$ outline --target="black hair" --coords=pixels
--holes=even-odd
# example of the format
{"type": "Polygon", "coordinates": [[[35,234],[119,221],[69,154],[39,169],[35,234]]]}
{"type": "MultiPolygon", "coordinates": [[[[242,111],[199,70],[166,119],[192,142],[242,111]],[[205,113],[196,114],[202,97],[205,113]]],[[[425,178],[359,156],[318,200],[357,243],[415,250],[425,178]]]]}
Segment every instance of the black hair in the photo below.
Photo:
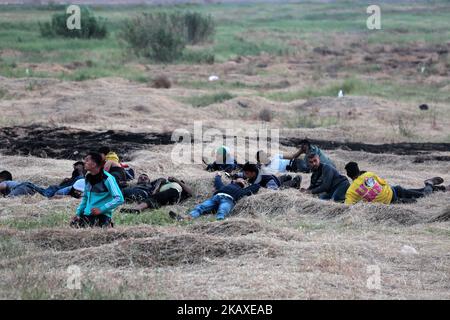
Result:
{"type": "Polygon", "coordinates": [[[312,152],[313,153],[309,153],[307,157],[309,159],[311,159],[317,156],[320,156],[316,153],[312,152]]]}
{"type": "Polygon", "coordinates": [[[358,164],[355,162],[350,162],[346,164],[345,169],[347,172],[347,176],[349,176],[351,178],[355,178],[359,176],[360,174],[360,170],[358,164]]]}
{"type": "Polygon", "coordinates": [[[100,153],[95,152],[91,152],[86,155],[89,156],[90,156],[92,160],[93,161],[99,166],[101,167],[104,164],[103,159],[100,153]]]}
{"type": "Polygon", "coordinates": [[[257,165],[252,163],[246,162],[248,163],[245,163],[242,169],[243,171],[252,172],[258,173],[259,171],[257,165]]]}
{"type": "Polygon", "coordinates": [[[74,167],[79,165],[83,165],[84,167],[84,162],[82,161],[78,161],[73,164],[74,167]]]}
{"type": "Polygon", "coordinates": [[[256,156],[257,162],[260,162],[260,154],[262,151],[263,150],[259,150],[258,152],[257,150],[256,156]]]}
{"type": "Polygon", "coordinates": [[[103,146],[98,149],[98,153],[106,155],[111,151],[110,147],[106,146],[103,146]]]}
{"type": "Polygon", "coordinates": [[[8,171],[5,170],[0,172],[0,181],[9,181],[13,180],[12,175],[9,171],[8,171]]]}
{"type": "Polygon", "coordinates": [[[309,149],[311,147],[311,143],[308,139],[304,139],[300,141],[300,145],[307,145],[309,149]]]}

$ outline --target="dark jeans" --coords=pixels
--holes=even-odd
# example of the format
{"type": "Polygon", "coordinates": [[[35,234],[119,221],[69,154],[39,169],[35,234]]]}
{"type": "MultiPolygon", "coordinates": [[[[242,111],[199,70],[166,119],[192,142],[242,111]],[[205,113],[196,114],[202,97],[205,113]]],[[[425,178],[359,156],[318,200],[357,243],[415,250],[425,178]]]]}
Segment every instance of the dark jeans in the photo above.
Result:
{"type": "Polygon", "coordinates": [[[127,187],[122,190],[122,191],[125,201],[129,202],[138,201],[136,202],[141,202],[147,199],[150,195],[150,193],[140,188],[132,187],[127,187]]]}
{"type": "Polygon", "coordinates": [[[160,192],[157,193],[148,197],[144,202],[147,204],[150,209],[156,209],[162,206],[170,204],[174,204],[178,202],[180,199],[180,195],[178,191],[176,189],[170,188],[170,189],[160,192]]]}
{"type": "Polygon", "coordinates": [[[8,195],[8,197],[13,197],[31,195],[38,193],[45,196],[45,189],[42,188],[30,182],[25,182],[18,185],[14,188],[11,191],[8,195]]]}
{"type": "Polygon", "coordinates": [[[100,228],[109,227],[113,227],[113,224],[112,219],[105,215],[99,215],[95,216],[89,215],[90,216],[82,215],[81,214],[78,221],[72,221],[70,225],[72,227],[76,228],[97,227],[102,227],[100,228]]]}
{"type": "Polygon", "coordinates": [[[319,198],[322,200],[332,200],[335,202],[341,202],[345,201],[345,199],[346,193],[350,185],[349,181],[345,181],[340,183],[334,191],[328,193],[322,194],[319,198]]]}
{"type": "Polygon", "coordinates": [[[392,200],[392,202],[402,201],[404,199],[410,200],[411,199],[416,199],[424,197],[432,193],[433,191],[433,187],[431,186],[427,186],[423,188],[419,189],[406,189],[400,186],[393,186],[392,189],[394,194],[392,200]]]}

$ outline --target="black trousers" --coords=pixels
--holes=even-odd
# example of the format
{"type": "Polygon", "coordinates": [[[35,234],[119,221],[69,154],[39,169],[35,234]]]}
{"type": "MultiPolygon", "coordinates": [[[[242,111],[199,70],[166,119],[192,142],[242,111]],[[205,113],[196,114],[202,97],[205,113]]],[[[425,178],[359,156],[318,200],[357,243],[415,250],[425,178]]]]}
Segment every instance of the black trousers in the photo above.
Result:
{"type": "Polygon", "coordinates": [[[432,193],[434,191],[433,190],[432,186],[427,186],[423,188],[417,189],[406,189],[400,186],[394,186],[392,188],[394,192],[394,196],[392,202],[400,201],[400,202],[404,199],[409,200],[413,200],[424,197],[432,193]]]}
{"type": "Polygon", "coordinates": [[[174,204],[178,202],[180,197],[180,196],[179,192],[175,189],[171,188],[170,189],[151,195],[145,200],[144,201],[148,206],[151,209],[156,209],[162,206],[170,204],[174,204]]]}
{"type": "Polygon", "coordinates": [[[96,227],[102,227],[100,228],[109,227],[113,227],[112,219],[105,215],[100,215],[94,216],[90,215],[88,216],[84,215],[80,215],[79,220],[71,222],[71,227],[77,228],[96,227]]]}

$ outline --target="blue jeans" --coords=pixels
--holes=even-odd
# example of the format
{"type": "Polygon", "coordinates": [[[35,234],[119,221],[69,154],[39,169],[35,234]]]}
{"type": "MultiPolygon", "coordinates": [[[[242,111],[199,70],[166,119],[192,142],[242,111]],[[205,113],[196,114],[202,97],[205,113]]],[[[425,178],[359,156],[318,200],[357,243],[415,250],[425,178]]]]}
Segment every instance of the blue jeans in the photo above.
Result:
{"type": "Polygon", "coordinates": [[[319,198],[322,200],[332,200],[335,202],[340,202],[345,201],[345,199],[346,193],[350,185],[348,182],[343,182],[333,191],[329,193],[322,194],[319,198]]]}
{"type": "Polygon", "coordinates": [[[219,195],[214,195],[213,197],[208,199],[202,203],[196,206],[190,213],[191,217],[197,218],[201,215],[211,211],[217,208],[216,219],[218,220],[222,220],[228,215],[229,215],[235,204],[231,198],[225,196],[219,195]]]}

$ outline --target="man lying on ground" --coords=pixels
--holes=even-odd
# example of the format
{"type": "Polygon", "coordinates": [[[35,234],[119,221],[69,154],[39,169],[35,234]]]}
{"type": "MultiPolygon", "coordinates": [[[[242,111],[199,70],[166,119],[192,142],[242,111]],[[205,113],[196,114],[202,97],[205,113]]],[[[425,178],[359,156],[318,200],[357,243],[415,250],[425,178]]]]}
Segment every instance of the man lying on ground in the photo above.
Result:
{"type": "Polygon", "coordinates": [[[317,154],[309,154],[308,158],[310,167],[312,171],[310,186],[306,189],[301,189],[301,192],[308,193],[315,195],[319,195],[319,198],[323,200],[332,200],[336,202],[344,202],[346,193],[350,185],[350,184],[347,178],[339,173],[335,168],[327,164],[321,163],[320,156],[317,154]]]}
{"type": "Polygon", "coordinates": [[[260,184],[255,184],[245,187],[245,179],[239,178],[232,180],[230,184],[224,185],[221,178],[221,173],[217,173],[214,182],[215,190],[214,196],[208,199],[194,208],[186,218],[172,211],[168,214],[173,218],[177,220],[192,219],[197,218],[206,213],[216,210],[216,220],[222,220],[229,215],[236,204],[241,198],[257,193],[260,187],[260,184]]]}
{"type": "Polygon", "coordinates": [[[345,204],[355,204],[361,201],[388,204],[399,202],[414,202],[416,199],[424,197],[435,191],[449,191],[450,187],[438,186],[445,181],[440,177],[435,177],[424,181],[425,187],[418,189],[406,189],[398,185],[392,187],[383,179],[377,176],[375,173],[371,172],[360,171],[358,164],[355,162],[349,162],[345,167],[347,174],[353,181],[353,182],[347,191],[345,199],[345,204]]]}
{"type": "Polygon", "coordinates": [[[45,189],[38,186],[30,182],[22,182],[13,180],[12,174],[8,171],[4,171],[0,172],[0,194],[6,197],[10,197],[11,198],[20,196],[33,195],[37,193],[41,194],[41,195],[45,196],[45,189]]]}
{"type": "Polygon", "coordinates": [[[226,147],[222,146],[217,149],[215,154],[216,160],[212,163],[207,165],[206,170],[209,171],[224,171],[230,173],[234,170],[238,169],[239,165],[238,166],[237,162],[231,154],[230,150],[226,147]]]}
{"type": "Polygon", "coordinates": [[[162,182],[166,180],[165,178],[161,178],[151,181],[148,175],[144,173],[144,174],[139,175],[138,179],[137,184],[127,187],[122,190],[123,195],[126,202],[141,202],[148,198],[153,194],[157,192],[157,190],[162,182]]]}
{"type": "Polygon", "coordinates": [[[259,184],[261,187],[270,189],[275,190],[279,189],[281,187],[281,183],[279,179],[275,175],[271,174],[263,174],[256,164],[252,164],[247,162],[243,167],[243,172],[242,177],[248,180],[249,184],[259,184]]]}
{"type": "Polygon", "coordinates": [[[179,203],[185,200],[193,195],[192,189],[183,181],[173,177],[168,177],[167,179],[161,178],[156,180],[158,185],[155,185],[155,190],[145,199],[134,208],[124,208],[120,210],[120,212],[127,213],[136,213],[138,214],[147,209],[157,209],[165,205],[171,205],[179,203]]]}
{"type": "Polygon", "coordinates": [[[85,168],[88,173],[85,179],[85,188],[81,202],[77,209],[76,214],[73,218],[70,224],[73,227],[85,227],[90,226],[109,227],[113,227],[112,219],[113,211],[119,206],[125,202],[121,191],[114,177],[103,169],[103,158],[99,153],[91,152],[85,158],[85,168]]]}

